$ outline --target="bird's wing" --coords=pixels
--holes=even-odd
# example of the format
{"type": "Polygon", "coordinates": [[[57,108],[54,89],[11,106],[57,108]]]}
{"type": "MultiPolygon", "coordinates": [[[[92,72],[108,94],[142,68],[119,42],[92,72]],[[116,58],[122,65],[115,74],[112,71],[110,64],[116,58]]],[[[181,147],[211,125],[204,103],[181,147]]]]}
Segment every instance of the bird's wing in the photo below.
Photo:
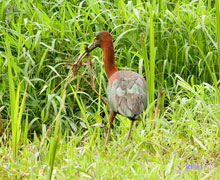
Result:
{"type": "Polygon", "coordinates": [[[136,119],[146,106],[147,100],[147,96],[146,83],[143,77],[140,75],[136,73],[134,74],[133,72],[132,77],[131,77],[118,74],[117,73],[118,77],[113,79],[115,80],[108,84],[107,90],[107,94],[111,110],[118,113],[131,119],[136,119]]]}

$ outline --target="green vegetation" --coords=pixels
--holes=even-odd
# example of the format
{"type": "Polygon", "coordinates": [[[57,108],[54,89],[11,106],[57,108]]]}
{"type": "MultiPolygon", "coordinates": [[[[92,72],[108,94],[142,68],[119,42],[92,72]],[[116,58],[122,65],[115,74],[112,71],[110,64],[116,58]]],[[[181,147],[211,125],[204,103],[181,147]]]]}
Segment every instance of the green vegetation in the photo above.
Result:
{"type": "MultiPolygon", "coordinates": [[[[220,96],[219,88],[220,66],[220,17],[219,13],[220,1],[200,0],[158,0],[104,1],[99,0],[69,1],[64,0],[56,1],[37,1],[1,0],[0,5],[0,179],[122,179],[218,179],[220,175],[220,96]],[[104,145],[106,135],[108,118],[108,109],[103,101],[82,78],[78,73],[69,81],[65,81],[56,89],[54,88],[72,72],[66,64],[76,62],[76,58],[83,50],[85,45],[91,42],[94,36],[93,32],[98,32],[103,30],[109,31],[113,34],[117,69],[129,69],[144,75],[147,79],[149,100],[147,108],[136,123],[129,141],[125,141],[129,126],[129,120],[121,116],[117,115],[108,145],[104,145]]],[[[99,49],[95,49],[91,54],[93,64],[92,71],[95,78],[95,88],[102,96],[106,97],[107,78],[105,74],[102,58],[104,53],[99,49]]],[[[91,78],[86,64],[80,68],[80,73],[90,82],[91,78]]]]}

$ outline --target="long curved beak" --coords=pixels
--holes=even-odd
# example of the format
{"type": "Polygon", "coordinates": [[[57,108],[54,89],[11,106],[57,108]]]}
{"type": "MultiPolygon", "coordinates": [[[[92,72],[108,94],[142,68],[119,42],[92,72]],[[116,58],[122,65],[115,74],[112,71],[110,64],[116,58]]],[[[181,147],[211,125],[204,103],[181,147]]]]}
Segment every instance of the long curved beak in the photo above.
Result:
{"type": "Polygon", "coordinates": [[[79,59],[78,57],[79,60],[83,58],[90,52],[94,49],[96,48],[96,46],[94,42],[90,43],[92,44],[88,44],[90,45],[86,47],[84,51],[80,54],[79,59]]]}

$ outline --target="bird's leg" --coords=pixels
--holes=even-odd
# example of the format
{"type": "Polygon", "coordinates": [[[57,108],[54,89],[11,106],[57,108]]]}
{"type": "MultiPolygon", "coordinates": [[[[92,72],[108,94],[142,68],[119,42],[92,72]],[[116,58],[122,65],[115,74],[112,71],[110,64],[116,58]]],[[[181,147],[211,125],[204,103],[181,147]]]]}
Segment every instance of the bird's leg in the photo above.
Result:
{"type": "Polygon", "coordinates": [[[106,139],[105,144],[107,144],[109,137],[110,132],[113,121],[115,117],[116,113],[112,111],[110,111],[109,114],[109,125],[106,139]]]}
{"type": "Polygon", "coordinates": [[[131,120],[130,126],[127,138],[127,141],[129,139],[132,129],[134,121],[135,120],[131,120]]]}

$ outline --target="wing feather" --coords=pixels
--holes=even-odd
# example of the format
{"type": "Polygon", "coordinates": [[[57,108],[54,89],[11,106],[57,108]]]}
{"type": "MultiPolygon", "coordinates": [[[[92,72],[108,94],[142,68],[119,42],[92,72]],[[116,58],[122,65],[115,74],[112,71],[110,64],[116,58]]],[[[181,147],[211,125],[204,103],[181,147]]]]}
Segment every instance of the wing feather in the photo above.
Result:
{"type": "Polygon", "coordinates": [[[107,89],[107,95],[109,102],[109,103],[111,110],[122,115],[131,119],[136,119],[146,106],[147,102],[147,96],[146,83],[141,75],[131,71],[119,71],[113,74],[114,78],[113,80],[109,81],[107,89]]]}

